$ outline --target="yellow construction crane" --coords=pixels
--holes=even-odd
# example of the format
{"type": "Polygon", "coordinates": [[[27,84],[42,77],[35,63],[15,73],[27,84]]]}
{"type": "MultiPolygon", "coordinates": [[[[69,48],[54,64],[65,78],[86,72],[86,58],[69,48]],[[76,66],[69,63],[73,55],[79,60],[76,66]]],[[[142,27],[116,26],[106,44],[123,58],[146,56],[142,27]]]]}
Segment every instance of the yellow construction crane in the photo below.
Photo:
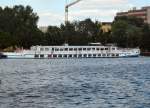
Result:
{"type": "MultiPolygon", "coordinates": [[[[77,0],[69,4],[66,4],[65,9],[65,24],[69,23],[68,22],[68,8],[72,6],[81,1],[82,0],[77,0]]],[[[67,3],[67,2],[66,1],[66,3],[67,3]]]]}

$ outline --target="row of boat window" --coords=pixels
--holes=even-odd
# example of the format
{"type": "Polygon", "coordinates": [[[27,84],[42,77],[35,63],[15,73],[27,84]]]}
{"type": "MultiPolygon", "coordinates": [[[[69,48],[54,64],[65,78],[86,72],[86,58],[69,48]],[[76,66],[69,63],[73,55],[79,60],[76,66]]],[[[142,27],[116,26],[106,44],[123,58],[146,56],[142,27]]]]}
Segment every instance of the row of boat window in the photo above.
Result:
{"type": "MultiPolygon", "coordinates": [[[[110,50],[110,48],[56,48],[52,48],[52,51],[89,51],[93,50],[93,51],[97,50],[97,51],[110,50]]],[[[47,48],[40,48],[40,51],[49,51],[51,49],[47,48]]],[[[111,48],[113,50],[115,50],[115,48],[111,48]]]]}
{"type": "MultiPolygon", "coordinates": [[[[49,58],[75,58],[88,57],[117,57],[120,55],[118,54],[54,54],[52,55],[50,54],[46,56],[49,58]]],[[[36,58],[44,58],[44,54],[39,54],[41,55],[36,54],[35,57],[36,58]]]]}

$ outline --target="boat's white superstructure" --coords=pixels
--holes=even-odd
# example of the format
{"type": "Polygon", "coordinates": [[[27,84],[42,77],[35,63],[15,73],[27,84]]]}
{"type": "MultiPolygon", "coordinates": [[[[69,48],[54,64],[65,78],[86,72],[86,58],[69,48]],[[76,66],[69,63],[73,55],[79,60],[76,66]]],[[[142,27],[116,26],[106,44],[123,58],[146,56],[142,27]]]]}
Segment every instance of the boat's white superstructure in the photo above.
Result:
{"type": "Polygon", "coordinates": [[[1,55],[3,58],[20,59],[43,59],[60,58],[111,58],[128,57],[138,57],[140,54],[140,50],[139,48],[131,49],[122,49],[115,46],[100,46],[102,45],[94,46],[96,45],[88,46],[71,46],[66,45],[62,46],[33,46],[29,49],[31,50],[24,50],[13,52],[5,52],[1,53],[1,55]]]}

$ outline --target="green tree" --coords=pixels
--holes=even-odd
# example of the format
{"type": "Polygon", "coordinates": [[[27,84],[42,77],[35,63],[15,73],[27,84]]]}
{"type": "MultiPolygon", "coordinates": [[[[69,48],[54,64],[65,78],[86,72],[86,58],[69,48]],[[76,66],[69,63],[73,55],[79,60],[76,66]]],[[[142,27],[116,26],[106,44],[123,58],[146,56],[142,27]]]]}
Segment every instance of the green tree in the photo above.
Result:
{"type": "Polygon", "coordinates": [[[140,45],[140,41],[142,37],[142,28],[144,24],[144,23],[140,18],[132,17],[128,17],[124,16],[126,17],[117,17],[113,23],[112,28],[112,36],[113,42],[117,44],[118,46],[123,47],[139,47],[140,45]]]}
{"type": "Polygon", "coordinates": [[[122,20],[117,20],[119,21],[114,22],[112,26],[112,34],[113,42],[117,44],[118,46],[125,47],[127,46],[127,31],[126,31],[128,27],[128,23],[127,22],[122,20]]]}
{"type": "MultiPolygon", "coordinates": [[[[20,5],[16,6],[12,7],[14,8],[5,7],[4,9],[0,8],[0,32],[6,33],[10,35],[8,40],[11,44],[11,45],[15,46],[16,45],[22,47],[28,48],[36,42],[33,42],[33,40],[35,40],[39,42],[36,44],[43,43],[39,41],[41,41],[41,33],[38,29],[37,26],[38,18],[37,14],[33,12],[33,9],[29,6],[23,7],[25,6],[20,5]]],[[[8,47],[10,46],[5,46],[8,47]]]]}
{"type": "Polygon", "coordinates": [[[62,45],[64,42],[64,36],[63,38],[61,29],[55,26],[49,26],[48,29],[47,33],[45,35],[45,44],[48,45],[62,45]]]}
{"type": "Polygon", "coordinates": [[[12,45],[12,43],[10,42],[12,42],[10,34],[2,32],[0,32],[0,49],[3,49],[7,47],[12,45]]]}
{"type": "Polygon", "coordinates": [[[150,25],[146,24],[145,24],[142,30],[143,31],[143,35],[141,41],[141,46],[140,46],[143,51],[150,51],[150,25]]]}

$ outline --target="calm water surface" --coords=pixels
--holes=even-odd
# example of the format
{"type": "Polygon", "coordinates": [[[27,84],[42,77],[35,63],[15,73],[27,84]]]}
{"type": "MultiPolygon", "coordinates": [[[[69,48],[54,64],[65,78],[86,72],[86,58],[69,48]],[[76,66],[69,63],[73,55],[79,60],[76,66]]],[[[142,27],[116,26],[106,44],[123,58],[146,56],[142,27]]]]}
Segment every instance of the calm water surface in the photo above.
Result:
{"type": "Polygon", "coordinates": [[[142,57],[138,58],[132,58],[98,59],[64,59],[42,60],[0,60],[0,77],[1,81],[0,88],[0,108],[150,108],[150,58],[142,57]]]}

